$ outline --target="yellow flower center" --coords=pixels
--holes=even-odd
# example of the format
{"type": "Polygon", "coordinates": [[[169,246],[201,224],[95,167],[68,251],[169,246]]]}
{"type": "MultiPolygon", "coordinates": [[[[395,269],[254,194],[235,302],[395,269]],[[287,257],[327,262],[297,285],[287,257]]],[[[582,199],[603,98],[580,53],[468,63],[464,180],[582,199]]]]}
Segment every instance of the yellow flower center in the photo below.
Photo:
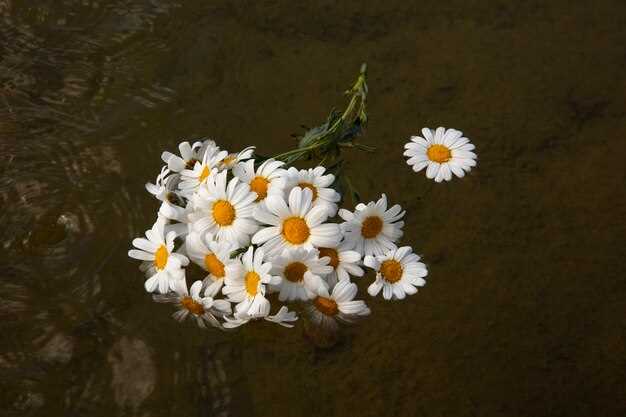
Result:
{"type": "Polygon", "coordinates": [[[300,282],[304,279],[304,274],[308,269],[306,265],[300,262],[293,262],[286,266],[284,273],[287,280],[295,283],[300,282]]]}
{"type": "Polygon", "coordinates": [[[204,314],[205,311],[203,305],[195,301],[192,297],[186,296],[182,298],[180,302],[181,302],[182,306],[190,312],[196,315],[200,315],[204,314]]]}
{"type": "Polygon", "coordinates": [[[244,280],[245,280],[245,285],[246,291],[250,297],[255,296],[258,292],[258,284],[260,281],[260,277],[255,271],[251,271],[246,273],[244,280]]]}
{"type": "Polygon", "coordinates": [[[228,167],[235,161],[236,157],[236,155],[234,154],[230,154],[222,161],[222,165],[226,167],[228,167]]]}
{"type": "Polygon", "coordinates": [[[155,257],[154,264],[157,269],[161,270],[165,268],[169,255],[169,253],[165,245],[161,245],[157,250],[155,253],[155,257]]]}
{"type": "Polygon", "coordinates": [[[336,302],[332,299],[318,296],[314,299],[313,303],[316,308],[325,315],[332,316],[336,315],[338,312],[338,307],[336,302]]]}
{"type": "Polygon", "coordinates": [[[393,259],[389,259],[391,260],[386,260],[381,264],[380,271],[384,279],[390,283],[394,283],[400,280],[402,276],[403,271],[402,266],[399,262],[393,259]]]}
{"type": "Polygon", "coordinates": [[[266,198],[269,184],[269,181],[265,178],[260,176],[256,176],[250,183],[250,187],[253,192],[257,193],[257,197],[256,201],[260,201],[266,198]]]}
{"type": "Polygon", "coordinates": [[[317,189],[313,184],[305,182],[301,182],[297,185],[302,189],[307,188],[312,191],[312,201],[315,201],[317,198],[318,194],[317,189]]]}
{"type": "Polygon", "coordinates": [[[202,182],[206,181],[206,180],[210,174],[211,170],[206,164],[203,168],[201,173],[199,177],[199,180],[202,184],[202,182]]]}
{"type": "Polygon", "coordinates": [[[300,217],[291,217],[286,219],[283,223],[283,228],[282,233],[284,237],[289,243],[297,245],[306,242],[310,235],[310,230],[304,219],[300,217]]]}
{"type": "Polygon", "coordinates": [[[330,259],[329,265],[333,267],[333,268],[337,268],[337,267],[339,263],[338,253],[336,249],[332,248],[319,248],[319,258],[325,257],[329,257],[330,259]]]}
{"type": "Polygon", "coordinates": [[[231,225],[234,221],[236,216],[235,209],[228,201],[224,200],[219,200],[214,203],[212,211],[215,222],[220,226],[227,226],[231,225]]]}
{"type": "Polygon", "coordinates": [[[381,218],[377,216],[371,216],[364,219],[362,224],[361,231],[362,236],[368,239],[375,238],[382,230],[383,226],[383,222],[381,218]]]}
{"type": "Polygon", "coordinates": [[[440,163],[444,163],[451,159],[451,152],[449,148],[443,145],[435,144],[430,146],[427,150],[427,155],[430,160],[436,162],[440,163]]]}
{"type": "Polygon", "coordinates": [[[223,278],[225,275],[225,271],[224,264],[219,260],[215,254],[210,253],[205,256],[204,261],[205,266],[208,272],[214,276],[218,278],[223,278]]]}

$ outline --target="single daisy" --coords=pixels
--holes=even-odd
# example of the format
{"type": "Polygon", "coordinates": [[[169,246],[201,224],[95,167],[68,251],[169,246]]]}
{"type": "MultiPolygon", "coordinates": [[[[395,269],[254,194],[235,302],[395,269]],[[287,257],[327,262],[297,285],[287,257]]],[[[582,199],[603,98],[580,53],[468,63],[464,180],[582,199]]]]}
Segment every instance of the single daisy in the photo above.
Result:
{"type": "Polygon", "coordinates": [[[370,314],[370,311],[363,300],[353,300],[357,293],[357,285],[348,281],[340,281],[333,287],[331,295],[326,287],[320,287],[316,296],[311,302],[306,305],[305,312],[313,324],[326,330],[336,331],[338,327],[338,320],[347,323],[351,323],[355,321],[359,318],[370,314]]]}
{"type": "Polygon", "coordinates": [[[267,315],[263,317],[252,317],[244,312],[234,314],[233,317],[224,317],[225,323],[222,325],[226,328],[235,328],[247,323],[252,320],[263,318],[264,320],[272,322],[291,329],[294,325],[290,324],[298,319],[296,312],[287,310],[289,309],[283,305],[275,315],[267,315]]]}
{"type": "Polygon", "coordinates": [[[227,183],[227,171],[222,171],[209,179],[192,197],[193,210],[188,217],[192,229],[200,233],[208,232],[213,234],[217,240],[230,242],[240,247],[249,245],[251,235],[258,230],[258,226],[253,217],[253,212],[255,205],[256,194],[250,191],[248,184],[240,182],[238,178],[233,178],[227,183]]]}
{"type": "Polygon", "coordinates": [[[235,166],[240,162],[250,159],[254,155],[255,146],[247,147],[238,153],[231,153],[226,156],[220,165],[220,169],[231,169],[235,166]]]}
{"type": "Polygon", "coordinates": [[[193,143],[193,145],[186,141],[179,144],[179,148],[180,156],[174,154],[170,152],[166,151],[162,153],[161,158],[167,165],[170,171],[180,173],[185,169],[192,170],[197,162],[201,162],[207,150],[212,151],[219,149],[213,140],[206,140],[203,142],[197,141],[193,143]]]}
{"type": "Polygon", "coordinates": [[[375,256],[367,256],[364,260],[364,264],[376,271],[376,280],[368,288],[368,293],[372,296],[376,296],[382,288],[383,296],[386,300],[395,299],[404,299],[407,294],[411,295],[417,292],[417,287],[425,286],[426,281],[422,278],[427,275],[426,265],[419,261],[420,257],[412,252],[411,247],[405,246],[390,251],[384,255],[375,256]]]}
{"type": "Polygon", "coordinates": [[[227,241],[215,241],[211,233],[204,233],[192,232],[187,236],[185,248],[189,259],[203,269],[208,272],[203,282],[205,295],[213,297],[218,294],[222,287],[226,276],[232,271],[231,265],[235,264],[239,261],[230,257],[231,253],[239,248],[231,242],[227,241]]]}
{"type": "Polygon", "coordinates": [[[272,260],[272,274],[280,276],[282,279],[280,285],[270,288],[280,292],[278,297],[280,301],[294,301],[298,300],[305,301],[314,298],[317,287],[327,285],[322,278],[334,269],[328,265],[329,259],[325,258],[321,259],[317,257],[319,253],[317,249],[305,249],[299,246],[298,248],[286,248],[283,253],[272,260]]]}
{"type": "Polygon", "coordinates": [[[344,241],[337,246],[333,247],[319,247],[319,259],[328,258],[329,260],[328,266],[332,267],[332,271],[324,278],[331,288],[339,281],[350,280],[350,275],[360,277],[364,275],[364,270],[360,267],[361,255],[359,252],[352,250],[348,250],[344,241]]]}
{"type": "Polygon", "coordinates": [[[332,188],[330,188],[336,177],[332,174],[324,175],[325,171],[325,167],[320,166],[313,168],[299,170],[293,167],[289,168],[284,176],[286,183],[285,192],[287,196],[293,187],[308,188],[312,193],[313,207],[320,205],[327,209],[329,217],[335,216],[337,212],[337,204],[341,198],[340,194],[332,188]]]}
{"type": "Polygon", "coordinates": [[[150,230],[145,231],[146,238],[136,238],[131,243],[138,249],[132,249],[128,251],[128,256],[132,258],[144,261],[139,268],[145,272],[148,278],[145,283],[145,289],[149,292],[153,292],[158,289],[161,294],[167,293],[170,289],[174,290],[178,282],[182,279],[184,280],[184,271],[183,267],[187,265],[189,261],[184,255],[174,252],[174,240],[177,235],[173,230],[165,234],[164,230],[165,226],[162,221],[157,221],[150,230]]]}
{"type": "Polygon", "coordinates": [[[180,175],[170,171],[167,166],[164,166],[156,179],[155,184],[150,183],[146,183],[145,187],[147,191],[155,196],[159,200],[163,202],[168,201],[173,204],[178,204],[183,203],[177,193],[177,187],[180,180],[180,175]]]}
{"type": "Polygon", "coordinates": [[[231,307],[229,302],[225,300],[214,300],[211,296],[201,295],[202,283],[200,280],[194,282],[188,291],[186,283],[182,282],[177,287],[175,293],[164,295],[158,295],[152,296],[156,302],[177,304],[178,310],[172,315],[177,321],[181,322],[187,318],[190,314],[194,317],[198,326],[202,328],[206,328],[208,324],[214,327],[223,328],[217,317],[222,318],[227,315],[231,314],[231,307]]]}
{"type": "Polygon", "coordinates": [[[251,246],[241,258],[231,274],[225,278],[225,285],[222,290],[223,294],[227,296],[231,302],[238,303],[235,307],[235,313],[240,315],[244,314],[252,318],[263,317],[269,315],[270,303],[265,297],[266,289],[266,285],[276,285],[280,284],[281,277],[269,275],[273,265],[268,262],[264,262],[265,253],[262,248],[255,249],[251,246]]]}
{"type": "Polygon", "coordinates": [[[237,164],[233,169],[233,174],[243,182],[249,184],[251,190],[257,193],[257,202],[264,201],[269,195],[278,195],[282,196],[285,185],[285,181],[283,177],[285,170],[281,168],[284,164],[282,161],[277,161],[273,159],[268,159],[259,166],[255,172],[254,165],[255,160],[248,160],[237,164]]]}
{"type": "Polygon", "coordinates": [[[179,185],[182,194],[186,196],[192,195],[202,184],[206,183],[208,179],[216,174],[222,161],[227,155],[227,151],[219,151],[219,149],[214,149],[207,149],[201,161],[196,161],[192,168],[186,168],[181,171],[181,181],[179,185]]]}
{"type": "Polygon", "coordinates": [[[370,202],[366,205],[361,203],[357,205],[354,213],[344,209],[339,210],[339,216],[346,221],[342,225],[346,247],[353,249],[364,255],[381,255],[387,251],[396,247],[395,243],[403,234],[402,228],[405,222],[399,220],[406,214],[398,203],[387,210],[387,196],[383,193],[381,198],[376,202],[370,202]]]}
{"type": "Polygon", "coordinates": [[[477,155],[473,151],[476,147],[464,136],[462,132],[454,129],[446,129],[439,126],[434,132],[426,127],[422,129],[422,136],[411,136],[411,142],[406,144],[404,155],[409,157],[407,163],[416,172],[426,168],[426,177],[438,182],[451,180],[453,174],[460,178],[465,175],[465,171],[469,172],[476,164],[477,155]]]}
{"type": "Polygon", "coordinates": [[[337,244],[341,239],[340,227],[336,224],[325,223],[329,214],[324,206],[312,207],[312,192],[307,188],[303,189],[296,187],[290,191],[288,203],[281,197],[272,195],[267,198],[264,205],[258,205],[254,211],[255,218],[260,222],[270,226],[260,229],[252,238],[252,244],[262,244],[267,253],[273,256],[281,254],[285,248],[300,248],[311,249],[315,247],[331,247],[337,244]]]}

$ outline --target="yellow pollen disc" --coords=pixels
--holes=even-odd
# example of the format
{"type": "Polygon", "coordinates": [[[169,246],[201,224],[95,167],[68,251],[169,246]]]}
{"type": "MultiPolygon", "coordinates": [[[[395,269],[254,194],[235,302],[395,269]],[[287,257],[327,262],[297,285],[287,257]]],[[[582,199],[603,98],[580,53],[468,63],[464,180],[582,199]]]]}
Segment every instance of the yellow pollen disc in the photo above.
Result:
{"type": "Polygon", "coordinates": [[[375,238],[382,230],[383,226],[383,222],[381,218],[377,216],[371,216],[364,219],[362,224],[361,231],[362,236],[368,239],[375,238]]]}
{"type": "Polygon", "coordinates": [[[224,200],[219,200],[214,203],[212,211],[213,217],[216,223],[221,226],[229,226],[234,222],[235,218],[235,208],[228,201],[224,200]]]}
{"type": "Polygon", "coordinates": [[[182,298],[181,302],[182,306],[192,313],[196,315],[200,315],[204,314],[205,311],[203,306],[199,303],[192,299],[192,297],[186,296],[182,298]]]}
{"type": "Polygon", "coordinates": [[[222,165],[227,166],[228,166],[235,161],[236,157],[237,156],[232,154],[228,156],[222,161],[222,165]]]}
{"type": "Polygon", "coordinates": [[[215,254],[210,253],[205,256],[204,261],[205,266],[208,272],[214,276],[218,278],[223,278],[225,275],[225,269],[223,263],[219,260],[215,254]]]}
{"type": "Polygon", "coordinates": [[[430,146],[427,150],[427,155],[430,160],[436,162],[441,163],[445,163],[451,159],[451,153],[450,149],[443,145],[435,144],[430,146]]]}
{"type": "Polygon", "coordinates": [[[247,294],[252,297],[256,295],[258,291],[258,284],[260,280],[259,274],[258,276],[257,272],[251,271],[245,274],[245,286],[247,294]]]}
{"type": "Polygon", "coordinates": [[[257,193],[257,197],[256,201],[260,201],[266,198],[269,184],[269,181],[265,178],[260,176],[256,176],[250,183],[251,192],[252,191],[257,193]]]}
{"type": "Polygon", "coordinates": [[[157,250],[155,253],[155,257],[154,264],[157,269],[161,270],[165,268],[169,255],[169,253],[165,245],[161,245],[157,250]]]}
{"type": "Polygon", "coordinates": [[[380,271],[384,279],[390,283],[394,283],[400,280],[402,276],[403,271],[402,266],[398,261],[392,259],[390,260],[386,260],[381,264],[380,271]]]}
{"type": "Polygon", "coordinates": [[[332,316],[336,315],[338,312],[338,307],[336,302],[332,299],[318,296],[314,299],[313,303],[316,308],[325,315],[332,316]]]}
{"type": "Polygon", "coordinates": [[[196,162],[200,162],[199,161],[195,159],[191,159],[187,161],[186,164],[185,168],[191,170],[194,168],[196,162]]]}
{"type": "Polygon", "coordinates": [[[337,268],[337,267],[339,263],[338,253],[336,249],[332,248],[319,248],[319,258],[325,257],[329,257],[330,259],[329,265],[333,267],[333,268],[337,268]]]}
{"type": "Polygon", "coordinates": [[[312,201],[315,201],[317,197],[318,194],[317,189],[313,184],[305,182],[302,182],[297,185],[302,189],[307,188],[312,191],[312,201]]]}
{"type": "Polygon", "coordinates": [[[308,269],[306,265],[300,262],[293,262],[286,266],[284,273],[287,280],[295,283],[303,281],[305,273],[308,269]]]}
{"type": "Polygon", "coordinates": [[[304,219],[300,217],[290,217],[283,222],[283,226],[282,233],[284,237],[289,243],[297,245],[306,242],[310,235],[310,230],[304,219]]]}
{"type": "Polygon", "coordinates": [[[209,167],[205,165],[199,177],[199,181],[202,182],[203,182],[207,179],[210,174],[211,171],[209,167]]]}

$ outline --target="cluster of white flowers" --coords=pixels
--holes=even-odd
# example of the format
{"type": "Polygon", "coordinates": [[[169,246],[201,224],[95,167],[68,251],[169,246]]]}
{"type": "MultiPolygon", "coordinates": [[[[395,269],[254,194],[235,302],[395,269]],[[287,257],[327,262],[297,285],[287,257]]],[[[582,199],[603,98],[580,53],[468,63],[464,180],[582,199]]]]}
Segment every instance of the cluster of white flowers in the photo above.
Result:
{"type": "MultiPolygon", "coordinates": [[[[254,160],[254,146],[237,153],[228,153],[211,140],[201,140],[194,143],[184,142],[179,145],[179,155],[168,152],[162,153],[163,167],[154,184],[147,184],[146,189],[161,202],[156,222],[143,238],[134,239],[128,256],[143,261],[139,268],[146,274],[145,288],[159,302],[175,303],[179,309],[173,315],[178,321],[193,316],[201,327],[233,328],[261,318],[290,328],[298,318],[295,310],[290,311],[283,303],[298,303],[296,310],[307,316],[312,323],[335,330],[339,321],[349,323],[371,312],[363,300],[356,300],[357,286],[350,279],[364,276],[366,266],[375,271],[376,277],[368,288],[369,295],[376,296],[381,292],[385,300],[403,299],[425,284],[426,267],[408,246],[398,247],[397,242],[402,237],[405,213],[398,204],[389,207],[385,193],[377,201],[357,205],[353,211],[337,207],[342,197],[333,187],[336,178],[321,165],[312,169],[297,169],[275,159],[254,160]],[[188,287],[187,276],[192,274],[191,268],[204,271],[204,279],[195,281],[188,287]],[[277,295],[270,298],[281,305],[273,309],[268,296],[273,293],[277,295]]],[[[459,176],[475,162],[466,139],[458,131],[439,128],[434,134],[428,129],[423,130],[425,138],[413,137],[405,153],[416,171],[428,166],[427,176],[436,180],[449,179],[451,172],[459,176]],[[437,163],[437,168],[431,168],[430,162],[437,163]]]]}

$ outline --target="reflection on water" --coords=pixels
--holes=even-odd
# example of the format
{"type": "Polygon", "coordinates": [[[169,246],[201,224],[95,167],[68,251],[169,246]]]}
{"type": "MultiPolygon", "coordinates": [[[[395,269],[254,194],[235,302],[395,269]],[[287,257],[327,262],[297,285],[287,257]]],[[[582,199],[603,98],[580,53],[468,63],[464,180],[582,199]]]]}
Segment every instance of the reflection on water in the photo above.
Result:
{"type": "MultiPolygon", "coordinates": [[[[155,389],[158,358],[144,339],[126,336],[128,324],[114,311],[129,301],[123,297],[140,295],[131,287],[122,293],[128,282],[116,283],[112,280],[122,280],[127,270],[119,256],[138,227],[143,227],[142,205],[128,189],[120,160],[120,144],[127,140],[126,123],[142,118],[142,113],[171,102],[177,93],[172,89],[144,78],[142,70],[155,55],[167,53],[169,47],[151,36],[160,19],[166,19],[177,4],[169,1],[62,1],[17,2],[1,1],[0,44],[0,189],[3,261],[0,291],[0,316],[4,337],[0,343],[1,405],[8,413],[24,415],[111,415],[127,409],[134,413],[155,389]]],[[[170,375],[186,382],[189,371],[181,370],[170,375]]]]}

